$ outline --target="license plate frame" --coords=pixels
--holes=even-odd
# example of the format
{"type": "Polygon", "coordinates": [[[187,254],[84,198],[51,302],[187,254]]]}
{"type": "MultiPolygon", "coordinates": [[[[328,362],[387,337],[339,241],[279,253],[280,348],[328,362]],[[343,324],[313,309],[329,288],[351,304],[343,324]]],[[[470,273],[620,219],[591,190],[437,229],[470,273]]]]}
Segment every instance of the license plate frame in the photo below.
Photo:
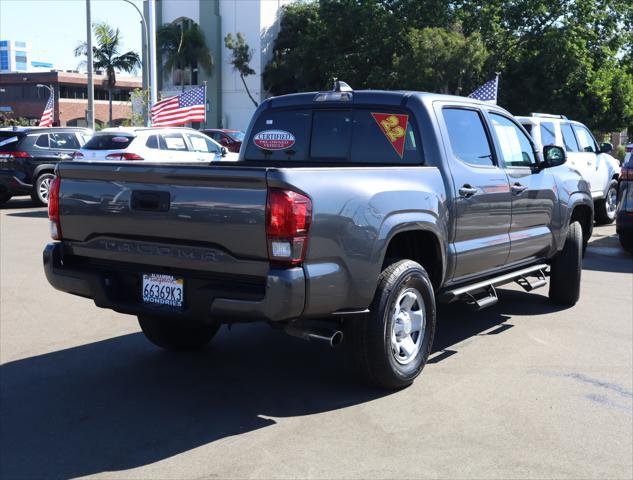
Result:
{"type": "Polygon", "coordinates": [[[181,310],[184,306],[185,282],[184,277],[175,275],[151,273],[143,273],[142,278],[141,299],[145,305],[162,306],[181,310]]]}

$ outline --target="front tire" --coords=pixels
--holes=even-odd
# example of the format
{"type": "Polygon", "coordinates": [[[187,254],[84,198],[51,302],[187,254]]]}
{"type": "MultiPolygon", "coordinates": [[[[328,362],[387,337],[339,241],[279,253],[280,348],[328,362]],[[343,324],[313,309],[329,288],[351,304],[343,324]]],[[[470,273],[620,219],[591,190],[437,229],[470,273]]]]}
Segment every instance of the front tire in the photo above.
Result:
{"type": "Polygon", "coordinates": [[[582,266],[583,240],[581,224],[577,221],[573,221],[569,226],[563,250],[558,253],[551,265],[549,297],[552,302],[561,305],[572,306],[576,304],[580,296],[580,289],[582,266]]]}
{"type": "Polygon", "coordinates": [[[616,181],[612,181],[609,186],[607,193],[604,199],[599,200],[595,202],[595,220],[597,224],[601,225],[612,224],[616,217],[617,198],[618,196],[618,185],[616,181]]]}
{"type": "Polygon", "coordinates": [[[425,365],[432,347],[436,321],[435,299],[432,284],[425,269],[415,261],[401,260],[390,264],[379,276],[377,290],[368,315],[362,318],[353,319],[349,330],[352,353],[358,371],[368,383],[382,388],[397,389],[410,385],[421,372],[425,365]]]}
{"type": "Polygon", "coordinates": [[[143,315],[137,317],[140,326],[147,339],[154,344],[167,350],[196,350],[201,349],[207,345],[218,331],[220,325],[197,324],[193,325],[186,323],[186,320],[174,319],[167,317],[163,317],[143,315]]]}
{"type": "Polygon", "coordinates": [[[39,175],[33,185],[33,191],[31,195],[32,200],[37,204],[43,206],[48,205],[48,201],[50,188],[52,182],[55,176],[52,172],[46,172],[39,175]]]}
{"type": "Polygon", "coordinates": [[[9,201],[12,197],[13,196],[7,193],[0,193],[0,205],[1,205],[9,201]]]}

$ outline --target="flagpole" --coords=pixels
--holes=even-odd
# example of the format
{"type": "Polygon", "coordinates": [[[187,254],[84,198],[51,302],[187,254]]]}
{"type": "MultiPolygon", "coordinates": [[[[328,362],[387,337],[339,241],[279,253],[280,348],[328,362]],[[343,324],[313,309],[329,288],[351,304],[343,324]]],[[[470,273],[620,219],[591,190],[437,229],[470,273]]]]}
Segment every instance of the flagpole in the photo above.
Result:
{"type": "Polygon", "coordinates": [[[93,62],[92,39],[91,10],[91,0],[86,0],[86,34],[87,42],[86,40],[87,49],[87,78],[88,104],[86,114],[87,125],[89,129],[93,130],[95,129],[94,108],[94,84],[93,71],[94,67],[93,62]]]}
{"type": "Polygon", "coordinates": [[[204,128],[206,128],[207,116],[207,111],[208,107],[207,100],[207,82],[205,79],[204,84],[204,128]]]}

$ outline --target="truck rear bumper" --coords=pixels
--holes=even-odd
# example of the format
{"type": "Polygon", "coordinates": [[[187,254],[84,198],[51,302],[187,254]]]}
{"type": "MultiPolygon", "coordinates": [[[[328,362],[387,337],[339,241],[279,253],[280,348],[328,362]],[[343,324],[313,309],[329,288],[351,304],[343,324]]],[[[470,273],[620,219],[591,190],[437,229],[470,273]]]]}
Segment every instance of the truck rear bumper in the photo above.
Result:
{"type": "Polygon", "coordinates": [[[305,276],[302,268],[280,269],[271,268],[266,278],[257,284],[236,283],[235,287],[185,273],[185,306],[181,309],[142,303],[140,288],[142,273],[154,273],[157,267],[131,267],[124,269],[101,266],[77,264],[64,259],[64,247],[62,243],[50,243],[45,248],[43,254],[44,269],[48,282],[57,290],[92,299],[98,307],[111,309],[120,313],[136,315],[154,315],[189,318],[199,321],[229,323],[259,321],[282,321],[301,317],[305,303],[305,276]]]}

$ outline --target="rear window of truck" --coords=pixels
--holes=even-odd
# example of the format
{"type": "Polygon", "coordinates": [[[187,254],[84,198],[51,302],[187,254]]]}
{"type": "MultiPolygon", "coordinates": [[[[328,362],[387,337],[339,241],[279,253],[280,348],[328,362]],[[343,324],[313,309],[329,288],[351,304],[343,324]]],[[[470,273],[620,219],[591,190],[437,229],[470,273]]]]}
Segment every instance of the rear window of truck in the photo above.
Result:
{"type": "Polygon", "coordinates": [[[84,145],[83,149],[94,150],[119,150],[126,149],[136,137],[130,135],[120,134],[116,134],[96,134],[84,145]]]}
{"type": "Polygon", "coordinates": [[[271,110],[262,112],[255,122],[248,140],[244,158],[247,161],[276,161],[353,164],[385,164],[418,165],[423,163],[420,143],[413,124],[413,118],[409,113],[396,109],[388,109],[380,108],[327,109],[271,110]]]}

